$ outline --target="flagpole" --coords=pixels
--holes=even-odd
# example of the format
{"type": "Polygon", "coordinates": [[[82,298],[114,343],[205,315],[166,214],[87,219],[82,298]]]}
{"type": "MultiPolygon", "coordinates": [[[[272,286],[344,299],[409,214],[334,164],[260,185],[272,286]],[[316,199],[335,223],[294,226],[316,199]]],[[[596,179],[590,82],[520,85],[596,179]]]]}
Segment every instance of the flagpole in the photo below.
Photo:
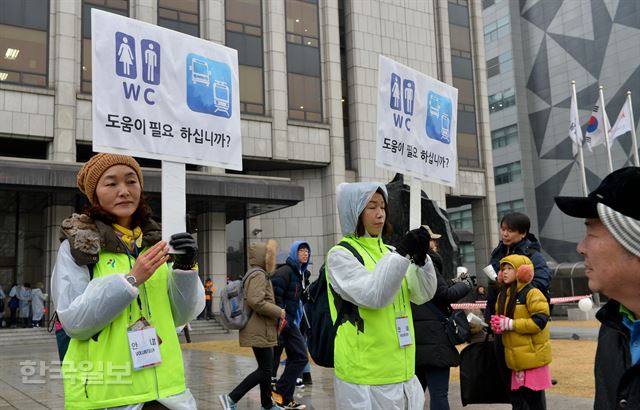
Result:
{"type": "Polygon", "coordinates": [[[629,105],[630,117],[631,127],[632,145],[634,160],[636,166],[640,166],[640,163],[638,155],[638,151],[636,135],[632,104],[631,97],[631,91],[627,91],[627,97],[629,105]]]}
{"type": "MultiPolygon", "coordinates": [[[[585,197],[588,195],[588,190],[586,180],[586,176],[584,162],[583,152],[582,145],[582,141],[580,141],[576,144],[578,145],[579,159],[581,176],[583,189],[583,193],[585,197]]],[[[578,119],[577,106],[576,85],[575,79],[571,81],[572,94],[572,98],[575,103],[575,111],[576,109],[575,117],[577,121],[578,119]]],[[[580,123],[578,121],[575,125],[576,127],[580,127],[580,123]]]]}
{"type": "Polygon", "coordinates": [[[600,106],[602,111],[603,122],[604,122],[603,126],[605,141],[606,148],[608,157],[608,168],[610,174],[613,171],[609,140],[608,133],[609,124],[608,123],[608,115],[607,117],[605,106],[603,94],[603,86],[600,84],[599,89],[600,106]]]}

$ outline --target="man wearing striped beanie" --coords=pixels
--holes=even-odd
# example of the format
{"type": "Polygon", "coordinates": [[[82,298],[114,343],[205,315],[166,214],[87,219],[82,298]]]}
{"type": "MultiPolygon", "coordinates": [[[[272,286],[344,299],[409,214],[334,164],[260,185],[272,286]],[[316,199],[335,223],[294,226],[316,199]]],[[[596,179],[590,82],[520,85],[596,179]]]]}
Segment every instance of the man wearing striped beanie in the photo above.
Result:
{"type": "Polygon", "coordinates": [[[602,293],[609,297],[609,301],[595,315],[601,323],[595,362],[595,381],[596,391],[594,409],[640,409],[640,199],[640,167],[627,167],[615,171],[605,177],[599,186],[586,197],[556,197],[555,201],[561,212],[574,217],[585,218],[586,232],[584,239],[578,244],[577,249],[584,258],[585,271],[591,291],[602,293]]]}

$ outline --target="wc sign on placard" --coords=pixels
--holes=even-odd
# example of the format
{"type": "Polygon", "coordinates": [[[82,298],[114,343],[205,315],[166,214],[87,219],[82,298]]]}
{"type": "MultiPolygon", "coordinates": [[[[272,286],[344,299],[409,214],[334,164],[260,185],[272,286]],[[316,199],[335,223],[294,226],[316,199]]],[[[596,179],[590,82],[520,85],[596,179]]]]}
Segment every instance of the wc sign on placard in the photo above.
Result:
{"type": "Polygon", "coordinates": [[[92,9],[92,52],[93,142],[95,151],[114,152],[149,158],[242,170],[242,162],[237,51],[205,40],[136,20],[99,10],[92,9]]]}
{"type": "Polygon", "coordinates": [[[378,78],[378,120],[376,148],[376,164],[385,168],[449,186],[455,186],[457,166],[456,134],[457,114],[457,89],[383,56],[380,56],[378,78]]]}

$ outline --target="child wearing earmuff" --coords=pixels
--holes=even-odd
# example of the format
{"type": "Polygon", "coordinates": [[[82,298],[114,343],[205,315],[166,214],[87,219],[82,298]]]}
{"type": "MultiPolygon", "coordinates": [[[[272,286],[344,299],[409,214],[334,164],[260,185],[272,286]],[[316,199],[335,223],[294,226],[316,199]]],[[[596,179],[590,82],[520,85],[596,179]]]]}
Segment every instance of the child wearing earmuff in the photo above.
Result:
{"type": "Polygon", "coordinates": [[[548,324],[550,313],[548,301],[541,291],[531,285],[533,274],[533,265],[530,259],[523,255],[512,254],[500,260],[500,271],[498,277],[500,289],[496,305],[496,315],[491,316],[491,325],[493,332],[501,338],[504,349],[504,355],[507,367],[511,370],[510,396],[513,408],[545,409],[546,405],[544,390],[551,386],[551,379],[549,365],[551,361],[551,353],[550,334],[548,324]]]}

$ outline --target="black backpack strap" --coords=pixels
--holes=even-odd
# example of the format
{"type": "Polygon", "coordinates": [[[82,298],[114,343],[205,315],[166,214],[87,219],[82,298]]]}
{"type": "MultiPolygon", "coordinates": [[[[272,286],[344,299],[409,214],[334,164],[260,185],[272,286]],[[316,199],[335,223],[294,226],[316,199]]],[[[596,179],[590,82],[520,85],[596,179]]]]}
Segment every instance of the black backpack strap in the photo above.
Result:
{"type": "Polygon", "coordinates": [[[435,313],[439,321],[446,323],[448,319],[447,318],[438,307],[433,304],[433,303],[429,301],[423,305],[430,309],[433,313],[435,313]]]}
{"type": "MultiPolygon", "coordinates": [[[[359,332],[364,332],[364,322],[359,313],[358,307],[354,304],[341,298],[341,297],[333,288],[327,279],[327,285],[333,295],[334,303],[337,313],[336,321],[334,323],[335,331],[342,324],[346,322],[350,322],[357,328],[359,332]]],[[[340,241],[337,246],[343,247],[353,254],[360,263],[364,266],[364,261],[362,257],[352,245],[344,241],[340,241]]]]}
{"type": "Polygon", "coordinates": [[[526,300],[528,293],[535,287],[530,283],[529,283],[519,291],[516,296],[516,304],[526,304],[526,300]]]}

